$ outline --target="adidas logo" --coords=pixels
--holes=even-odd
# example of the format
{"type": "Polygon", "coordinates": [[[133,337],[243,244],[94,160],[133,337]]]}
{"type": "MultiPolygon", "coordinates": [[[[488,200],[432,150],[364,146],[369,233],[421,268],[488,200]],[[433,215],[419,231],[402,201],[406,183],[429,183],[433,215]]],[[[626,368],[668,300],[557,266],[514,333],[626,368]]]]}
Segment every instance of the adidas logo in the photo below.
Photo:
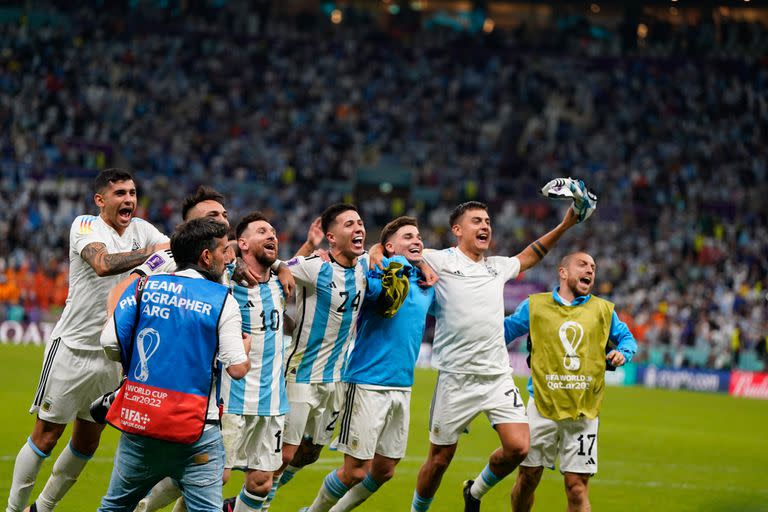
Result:
{"type": "Polygon", "coordinates": [[[464,275],[460,270],[456,270],[451,273],[458,276],[464,276],[464,275]]]}
{"type": "Polygon", "coordinates": [[[588,465],[596,465],[596,464],[595,460],[591,457],[590,456],[586,463],[588,465]]]}
{"type": "Polygon", "coordinates": [[[254,308],[255,306],[253,302],[254,301],[249,300],[245,305],[244,307],[247,308],[254,308]]]}
{"type": "Polygon", "coordinates": [[[336,289],[337,287],[333,281],[331,281],[330,286],[331,289],[336,289]]]}

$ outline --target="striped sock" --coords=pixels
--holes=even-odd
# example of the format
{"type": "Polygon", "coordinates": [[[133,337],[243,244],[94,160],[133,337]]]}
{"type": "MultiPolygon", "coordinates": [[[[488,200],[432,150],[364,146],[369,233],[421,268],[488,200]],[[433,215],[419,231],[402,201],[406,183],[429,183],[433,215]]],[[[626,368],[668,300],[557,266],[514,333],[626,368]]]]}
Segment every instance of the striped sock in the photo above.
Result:
{"type": "Polygon", "coordinates": [[[234,512],[249,512],[262,510],[265,497],[256,495],[247,491],[244,486],[237,498],[234,509],[234,512]]]}
{"type": "Polygon", "coordinates": [[[411,507],[411,512],[427,512],[434,498],[424,498],[420,496],[415,490],[411,507]]]}
{"type": "Polygon", "coordinates": [[[470,489],[470,494],[474,497],[479,500],[495,485],[502,479],[498,477],[490,470],[489,465],[486,465],[479,475],[475,479],[470,489]]]}
{"type": "Polygon", "coordinates": [[[375,492],[379,489],[380,485],[373,479],[369,473],[362,482],[354,486],[331,508],[329,512],[347,512],[355,508],[371,496],[375,492]]]}
{"type": "Polygon", "coordinates": [[[326,512],[341,498],[350,490],[346,485],[342,483],[337,474],[336,470],[332,470],[325,478],[323,483],[312,505],[309,510],[311,512],[326,512]]]}
{"type": "Polygon", "coordinates": [[[283,486],[292,480],[295,475],[302,467],[295,467],[289,464],[285,469],[280,478],[279,486],[283,486]]]}
{"type": "Polygon", "coordinates": [[[262,510],[268,510],[273,499],[279,486],[279,478],[273,478],[272,486],[266,498],[262,507],[262,510]]]}

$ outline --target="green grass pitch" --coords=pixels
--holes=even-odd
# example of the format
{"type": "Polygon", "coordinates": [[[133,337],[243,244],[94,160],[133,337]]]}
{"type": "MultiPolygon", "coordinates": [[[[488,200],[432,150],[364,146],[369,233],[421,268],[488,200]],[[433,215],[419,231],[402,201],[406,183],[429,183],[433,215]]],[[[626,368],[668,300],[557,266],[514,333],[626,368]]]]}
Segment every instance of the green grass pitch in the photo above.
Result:
{"type": "MultiPolygon", "coordinates": [[[[602,410],[599,438],[599,472],[590,485],[593,510],[751,512],[768,510],[768,403],[719,395],[634,388],[609,388],[602,410]]],[[[42,359],[42,347],[0,345],[4,384],[0,390],[2,416],[0,437],[0,509],[5,507],[16,453],[31,431],[33,418],[27,411],[35,390],[42,359]]],[[[359,509],[372,511],[408,511],[416,476],[428,448],[426,426],[435,372],[420,370],[417,375],[412,401],[411,433],[406,457],[398,467],[396,476],[359,509]]],[[[461,486],[463,480],[476,476],[499,441],[484,416],[473,421],[470,433],[462,438],[455,458],[444,478],[431,511],[462,511],[461,486]]],[[[76,484],[57,509],[62,512],[77,512],[96,509],[108,483],[118,434],[109,426],[99,450],[76,484]]],[[[301,506],[310,504],[324,475],[342,462],[339,454],[325,451],[317,463],[299,473],[293,481],[279,492],[272,510],[294,512],[301,506]]],[[[565,510],[562,480],[559,472],[547,470],[537,493],[535,511],[565,510]]],[[[509,494],[515,474],[498,484],[484,499],[482,507],[486,511],[510,511],[509,494]]],[[[225,496],[233,496],[243,481],[236,472],[225,490],[225,496]]],[[[45,462],[32,498],[38,494],[50,471],[51,462],[45,462]]],[[[54,452],[54,457],[65,444],[69,430],[54,452]]]]}

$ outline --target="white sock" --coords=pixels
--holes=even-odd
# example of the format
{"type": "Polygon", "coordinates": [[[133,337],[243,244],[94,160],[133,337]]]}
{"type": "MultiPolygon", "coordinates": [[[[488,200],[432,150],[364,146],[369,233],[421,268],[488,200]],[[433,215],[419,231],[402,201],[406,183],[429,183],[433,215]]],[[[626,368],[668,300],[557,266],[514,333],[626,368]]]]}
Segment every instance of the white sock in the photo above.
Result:
{"type": "Polygon", "coordinates": [[[372,479],[369,472],[362,482],[354,486],[331,508],[329,512],[347,512],[357,507],[379,489],[380,485],[372,479]]]}
{"type": "Polygon", "coordinates": [[[249,492],[244,488],[242,488],[240,493],[237,498],[233,512],[250,512],[263,510],[263,505],[266,498],[265,496],[259,496],[249,492]]]}
{"type": "Polygon", "coordinates": [[[481,499],[492,487],[498,483],[501,479],[498,477],[490,470],[489,465],[486,466],[476,478],[470,488],[470,494],[477,499],[481,499]]]}
{"type": "Polygon", "coordinates": [[[173,507],[172,512],[187,512],[187,508],[183,497],[179,497],[173,507]]]}
{"type": "Polygon", "coordinates": [[[141,500],[133,512],[155,512],[165,507],[181,496],[181,490],[171,478],[164,478],[153,487],[146,497],[141,500]]]}
{"type": "Polygon", "coordinates": [[[73,449],[70,442],[57,459],[52,469],[52,472],[42,492],[35,501],[38,512],[51,512],[74,484],[87,463],[92,457],[92,455],[86,455],[78,452],[73,449]]]}
{"type": "Polygon", "coordinates": [[[28,438],[27,442],[23,445],[18,454],[15,461],[13,475],[6,512],[20,512],[27,506],[30,495],[34,487],[37,476],[44,461],[49,455],[42,452],[33,444],[31,438],[28,438]]]}
{"type": "Polygon", "coordinates": [[[336,504],[350,489],[342,483],[338,477],[336,470],[334,469],[326,476],[320,489],[314,501],[309,509],[309,512],[328,512],[332,506],[336,504]]]}

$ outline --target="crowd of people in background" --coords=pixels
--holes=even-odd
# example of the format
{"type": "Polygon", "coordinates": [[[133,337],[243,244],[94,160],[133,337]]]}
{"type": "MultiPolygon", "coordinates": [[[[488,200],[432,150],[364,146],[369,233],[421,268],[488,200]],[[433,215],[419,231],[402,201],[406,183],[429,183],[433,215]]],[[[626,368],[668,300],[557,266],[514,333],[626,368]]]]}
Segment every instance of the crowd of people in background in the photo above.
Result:
{"type": "MultiPolygon", "coordinates": [[[[597,260],[597,293],[613,301],[640,343],[639,362],[656,350],[662,364],[731,368],[744,351],[764,356],[768,329],[768,205],[768,71],[758,60],[734,56],[765,53],[766,26],[736,22],[719,33],[706,21],[684,32],[653,30],[629,52],[622,52],[618,32],[603,36],[591,26],[561,20],[549,27],[547,39],[531,28],[470,35],[442,27],[406,32],[382,29],[368,21],[335,25],[323,19],[265,17],[256,11],[237,16],[223,8],[216,17],[151,17],[83,8],[35,30],[25,23],[0,24],[0,317],[35,321],[56,319],[66,299],[69,227],[75,215],[91,209],[89,182],[98,170],[112,165],[137,171],[142,199],[136,214],[169,234],[179,221],[178,201],[203,181],[226,193],[233,219],[257,207],[279,222],[281,252],[291,255],[306,237],[306,226],[331,201],[355,199],[373,232],[396,215],[418,216],[427,248],[451,245],[447,211],[460,200],[484,200],[492,210],[497,253],[514,254],[561,215],[560,204],[537,197],[538,188],[555,176],[581,177],[599,196],[599,208],[589,223],[576,230],[577,247],[558,247],[551,261],[574,249],[586,250],[597,260]],[[357,186],[359,168],[394,168],[410,171],[408,192],[374,192],[357,186]]],[[[553,285],[551,268],[544,265],[519,278],[545,289],[553,285]]]]}

